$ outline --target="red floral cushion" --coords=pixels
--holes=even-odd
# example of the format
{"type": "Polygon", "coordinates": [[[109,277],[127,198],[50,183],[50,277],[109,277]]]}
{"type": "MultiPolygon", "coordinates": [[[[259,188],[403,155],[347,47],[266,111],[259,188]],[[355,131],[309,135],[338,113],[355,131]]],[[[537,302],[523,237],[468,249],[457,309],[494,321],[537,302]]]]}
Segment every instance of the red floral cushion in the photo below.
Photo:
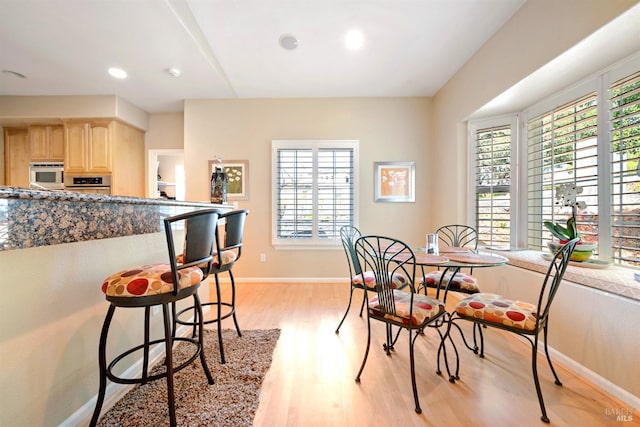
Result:
{"type": "MultiPolygon", "coordinates": [[[[454,277],[453,280],[449,286],[449,290],[468,293],[475,293],[480,292],[476,278],[468,274],[461,272],[457,272],[454,277]]],[[[432,288],[437,288],[442,276],[443,272],[438,270],[427,273],[424,277],[422,285],[432,288]]],[[[451,278],[451,272],[448,272],[442,281],[441,288],[445,288],[448,282],[451,278]]]]}
{"type": "Polygon", "coordinates": [[[465,316],[481,319],[487,322],[530,331],[535,331],[535,327],[537,311],[535,306],[529,303],[510,299],[497,294],[485,293],[477,293],[461,300],[454,308],[455,312],[465,316]]]}
{"type": "MultiPolygon", "coordinates": [[[[102,290],[106,295],[120,297],[139,297],[169,293],[173,291],[174,287],[170,264],[152,264],[142,266],[112,274],[103,281],[102,290]]],[[[204,276],[200,268],[195,266],[181,270],[179,273],[179,288],[182,289],[196,285],[202,281],[204,276]]]]}
{"type": "Polygon", "coordinates": [[[410,321],[411,299],[411,293],[399,290],[393,290],[393,294],[396,312],[395,314],[387,313],[381,310],[377,294],[369,299],[369,314],[374,317],[391,319],[404,324],[416,326],[422,325],[445,310],[444,304],[438,300],[422,294],[414,294],[413,305],[413,316],[410,321]]]}
{"type": "MultiPolygon", "coordinates": [[[[352,278],[352,284],[355,285],[363,286],[362,279],[363,275],[365,284],[368,289],[375,290],[376,286],[375,277],[372,271],[366,271],[361,275],[357,275],[352,278]]],[[[402,274],[394,273],[392,277],[392,283],[391,285],[393,289],[401,289],[407,286],[408,283],[406,278],[402,274]]]]}

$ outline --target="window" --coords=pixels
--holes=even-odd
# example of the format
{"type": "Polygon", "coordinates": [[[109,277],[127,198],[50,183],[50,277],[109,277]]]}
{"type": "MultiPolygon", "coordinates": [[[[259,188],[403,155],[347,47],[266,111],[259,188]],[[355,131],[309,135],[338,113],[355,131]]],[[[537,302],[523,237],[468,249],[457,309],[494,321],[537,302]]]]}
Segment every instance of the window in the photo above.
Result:
{"type": "Polygon", "coordinates": [[[543,226],[543,221],[548,221],[565,223],[571,214],[567,209],[563,213],[556,204],[555,189],[559,184],[572,183],[582,187],[583,192],[578,199],[586,202],[588,208],[577,213],[576,224],[584,242],[597,243],[598,227],[598,173],[597,102],[596,93],[590,93],[585,96],[548,111],[529,120],[527,126],[528,149],[527,153],[528,213],[527,235],[529,248],[542,250],[553,237],[543,226]]]}
{"type": "Polygon", "coordinates": [[[609,131],[611,135],[611,174],[612,186],[611,190],[612,208],[612,258],[618,263],[640,266],[640,109],[640,71],[612,84],[610,90],[610,121],[609,131]]]}
{"type": "Polygon", "coordinates": [[[564,224],[571,215],[570,209],[558,205],[555,192],[559,184],[568,183],[580,186],[583,190],[577,199],[586,203],[586,208],[577,210],[576,221],[583,242],[597,244],[596,254],[599,259],[626,266],[640,267],[640,53],[523,111],[513,115],[513,122],[522,118],[517,127],[509,126],[506,117],[469,123],[471,148],[470,157],[474,171],[469,198],[474,197],[471,213],[484,245],[495,246],[508,242],[502,233],[511,233],[510,246],[545,251],[553,237],[542,223],[548,221],[564,224]],[[514,147],[522,147],[519,154],[514,147]],[[507,156],[510,144],[511,156],[507,156]]]}
{"type": "Polygon", "coordinates": [[[358,141],[272,141],[273,209],[272,218],[272,243],[277,247],[322,247],[340,245],[340,228],[345,225],[357,225],[358,202],[356,197],[358,186],[358,141]]]}
{"type": "Polygon", "coordinates": [[[504,124],[504,123],[489,127],[482,127],[482,123],[472,126],[472,136],[475,141],[475,202],[475,226],[478,232],[480,243],[489,246],[510,246],[511,234],[511,217],[512,213],[511,200],[511,188],[512,182],[511,175],[512,139],[515,135],[515,122],[504,124]]]}

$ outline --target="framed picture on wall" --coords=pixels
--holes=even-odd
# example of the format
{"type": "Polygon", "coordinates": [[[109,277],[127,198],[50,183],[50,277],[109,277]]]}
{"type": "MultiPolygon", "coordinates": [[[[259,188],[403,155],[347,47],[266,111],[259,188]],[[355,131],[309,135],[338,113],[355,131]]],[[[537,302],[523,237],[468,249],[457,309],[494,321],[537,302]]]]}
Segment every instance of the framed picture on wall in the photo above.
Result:
{"type": "Polygon", "coordinates": [[[374,202],[415,202],[415,162],[375,162],[374,166],[375,191],[374,202]]]}
{"type": "MultiPolygon", "coordinates": [[[[249,171],[248,160],[223,160],[223,168],[227,178],[227,198],[230,200],[248,200],[249,171]]],[[[214,160],[209,160],[209,180],[218,162],[214,160]]]]}

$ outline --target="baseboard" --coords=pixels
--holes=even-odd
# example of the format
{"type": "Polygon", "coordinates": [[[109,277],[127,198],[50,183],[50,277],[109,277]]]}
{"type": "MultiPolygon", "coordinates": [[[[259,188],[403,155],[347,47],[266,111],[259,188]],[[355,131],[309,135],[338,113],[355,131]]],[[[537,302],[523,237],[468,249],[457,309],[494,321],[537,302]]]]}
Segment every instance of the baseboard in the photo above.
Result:
{"type": "MultiPolygon", "coordinates": [[[[95,408],[97,397],[97,393],[82,406],[61,423],[57,427],[70,427],[85,426],[89,424],[95,408]]],[[[133,388],[136,384],[121,384],[109,382],[106,388],[105,398],[100,416],[104,415],[111,408],[133,388]]],[[[125,371],[121,376],[125,378],[131,378],[140,377],[142,373],[142,359],[140,359],[125,371]]],[[[161,361],[164,355],[164,346],[156,346],[150,353],[150,361],[149,366],[153,366],[161,361]]],[[[191,334],[191,327],[184,325],[177,328],[176,332],[176,336],[181,337],[185,337],[191,334]]],[[[203,311],[207,311],[210,308],[204,308],[203,311]]],[[[194,321],[192,318],[187,321],[194,321]]]]}
{"type": "Polygon", "coordinates": [[[579,376],[594,386],[603,390],[609,394],[620,400],[636,410],[640,410],[640,397],[634,395],[592,371],[563,354],[550,347],[549,348],[550,355],[579,376]]]}
{"type": "MultiPolygon", "coordinates": [[[[299,283],[338,283],[343,282],[347,284],[349,283],[348,277],[324,278],[294,277],[296,278],[287,277],[285,278],[261,277],[253,277],[241,278],[235,277],[234,279],[236,283],[292,283],[290,284],[299,283]]],[[[222,283],[230,283],[230,280],[228,276],[220,275],[219,280],[222,283]]],[[[212,282],[215,279],[211,278],[212,282]]]]}

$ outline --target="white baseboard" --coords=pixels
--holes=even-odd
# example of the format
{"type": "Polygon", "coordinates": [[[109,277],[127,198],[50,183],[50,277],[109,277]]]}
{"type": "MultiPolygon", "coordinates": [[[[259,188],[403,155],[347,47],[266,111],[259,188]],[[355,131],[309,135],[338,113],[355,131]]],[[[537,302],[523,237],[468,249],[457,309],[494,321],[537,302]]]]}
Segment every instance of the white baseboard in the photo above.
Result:
{"type": "MultiPolygon", "coordinates": [[[[627,404],[636,410],[640,410],[640,397],[634,395],[625,390],[592,371],[563,354],[550,347],[549,348],[550,355],[561,363],[566,367],[588,382],[627,404]]],[[[545,344],[541,343],[539,344],[542,346],[545,344]]]]}
{"type": "MultiPolygon", "coordinates": [[[[97,394],[82,406],[61,423],[57,427],[70,427],[85,426],[89,425],[96,404],[97,394]]],[[[133,388],[136,384],[123,384],[108,382],[106,389],[105,397],[100,416],[104,415],[111,408],[133,388]]],[[[142,373],[142,359],[139,359],[120,376],[126,378],[133,378],[140,377],[142,373]]],[[[164,347],[159,345],[150,350],[150,357],[149,366],[153,366],[160,361],[164,355],[164,347]]],[[[176,331],[176,336],[183,337],[190,335],[191,331],[191,326],[182,325],[176,331]]],[[[203,311],[210,310],[207,306],[203,311]]],[[[194,321],[192,316],[188,321],[194,321]]]]}

